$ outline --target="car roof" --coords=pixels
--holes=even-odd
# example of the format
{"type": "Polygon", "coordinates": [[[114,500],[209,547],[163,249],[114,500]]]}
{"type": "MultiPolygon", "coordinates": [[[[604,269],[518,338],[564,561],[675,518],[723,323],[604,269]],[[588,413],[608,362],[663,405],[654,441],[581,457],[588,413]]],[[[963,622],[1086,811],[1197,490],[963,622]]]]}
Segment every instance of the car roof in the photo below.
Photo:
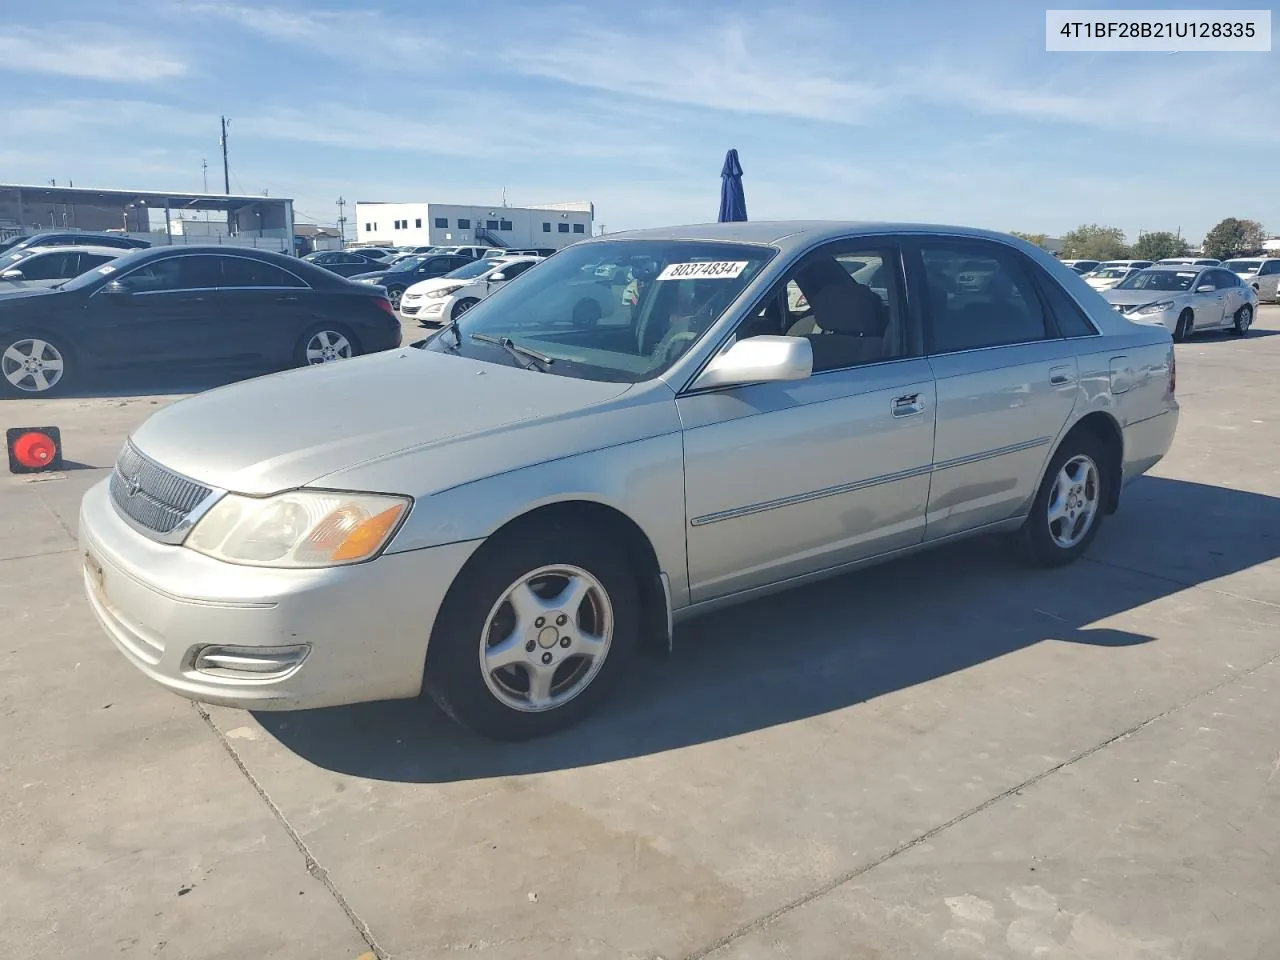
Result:
{"type": "Polygon", "coordinates": [[[114,256],[120,256],[132,251],[125,248],[85,244],[83,245],[54,245],[25,247],[21,252],[29,254],[53,252],[84,252],[98,254],[108,254],[114,256]]]}
{"type": "Polygon", "coordinates": [[[1179,264],[1169,263],[1157,263],[1144,269],[1148,271],[1177,271],[1186,272],[1188,268],[1195,267],[1201,270],[1215,268],[1215,265],[1209,264],[1181,263],[1179,264]]]}
{"type": "Polygon", "coordinates": [[[855,235],[872,235],[892,233],[932,234],[991,240],[1007,243],[1011,238],[1008,234],[976,228],[937,224],[900,222],[806,220],[788,221],[757,221],[695,224],[628,231],[590,238],[577,242],[581,244],[609,243],[621,240],[675,240],[716,241],[766,245],[778,248],[785,253],[800,251],[814,245],[855,235]]]}

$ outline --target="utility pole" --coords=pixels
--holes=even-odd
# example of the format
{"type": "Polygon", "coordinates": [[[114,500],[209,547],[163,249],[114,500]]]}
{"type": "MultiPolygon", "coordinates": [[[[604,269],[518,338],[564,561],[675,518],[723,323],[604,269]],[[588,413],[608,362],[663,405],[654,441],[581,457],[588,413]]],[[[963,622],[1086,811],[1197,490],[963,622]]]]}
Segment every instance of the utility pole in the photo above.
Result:
{"type": "Polygon", "coordinates": [[[221,119],[221,136],[220,140],[222,153],[224,172],[224,193],[230,195],[229,171],[227,141],[227,126],[229,122],[224,115],[221,119]]]}
{"type": "Polygon", "coordinates": [[[207,194],[208,192],[207,168],[208,166],[206,157],[202,157],[202,168],[203,192],[207,194]]]}
{"type": "Polygon", "coordinates": [[[345,199],[340,196],[336,203],[339,210],[339,215],[337,219],[337,225],[339,230],[341,243],[345,248],[345,224],[347,219],[344,212],[346,203],[345,199]]]}

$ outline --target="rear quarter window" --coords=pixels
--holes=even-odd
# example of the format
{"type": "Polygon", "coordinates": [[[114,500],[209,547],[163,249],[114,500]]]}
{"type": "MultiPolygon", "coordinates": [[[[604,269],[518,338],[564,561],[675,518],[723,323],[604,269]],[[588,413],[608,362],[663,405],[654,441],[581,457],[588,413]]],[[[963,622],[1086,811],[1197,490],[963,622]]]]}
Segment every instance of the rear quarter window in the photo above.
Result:
{"type": "Polygon", "coordinates": [[[1098,332],[1085,313],[1063,289],[1060,285],[1036,266],[1035,278],[1049,308],[1053,321],[1062,337],[1069,338],[1096,336],[1098,332]]]}

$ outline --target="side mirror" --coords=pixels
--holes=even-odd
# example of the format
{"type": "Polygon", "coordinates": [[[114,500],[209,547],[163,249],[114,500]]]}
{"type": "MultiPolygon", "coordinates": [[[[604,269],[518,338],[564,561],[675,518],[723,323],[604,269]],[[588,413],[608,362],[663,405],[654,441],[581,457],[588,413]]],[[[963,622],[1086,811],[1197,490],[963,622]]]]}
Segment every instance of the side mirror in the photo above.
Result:
{"type": "Polygon", "coordinates": [[[769,335],[748,338],[734,343],[728,350],[714,358],[692,386],[696,389],[761,382],[802,380],[811,376],[813,364],[812,346],[807,338],[769,335]]]}
{"type": "Polygon", "coordinates": [[[131,292],[130,288],[117,279],[109,282],[103,286],[102,291],[103,293],[115,296],[129,295],[131,292]]]}
{"type": "Polygon", "coordinates": [[[492,283],[505,281],[507,278],[504,272],[499,272],[489,276],[488,282],[492,283]]]}
{"type": "Polygon", "coordinates": [[[1210,293],[1215,291],[1216,287],[1211,284],[1203,284],[1196,288],[1196,293],[1210,293]]]}
{"type": "Polygon", "coordinates": [[[0,279],[9,280],[20,280],[24,279],[24,275],[22,271],[18,269],[9,269],[0,273],[0,279]]]}

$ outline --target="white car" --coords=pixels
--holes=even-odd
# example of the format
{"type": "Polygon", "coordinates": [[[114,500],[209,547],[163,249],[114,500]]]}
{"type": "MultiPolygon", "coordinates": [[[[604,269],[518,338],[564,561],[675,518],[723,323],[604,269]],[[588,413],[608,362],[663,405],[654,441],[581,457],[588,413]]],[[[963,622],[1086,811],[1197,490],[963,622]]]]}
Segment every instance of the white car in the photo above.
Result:
{"type": "Polygon", "coordinates": [[[407,288],[400,299],[399,312],[402,320],[414,320],[426,324],[440,324],[454,319],[451,312],[457,308],[457,299],[452,295],[460,291],[467,291],[464,297],[470,301],[457,311],[458,315],[495,290],[507,280],[529,268],[541,258],[512,257],[495,259],[477,259],[441,277],[420,281],[407,288]],[[502,279],[494,279],[494,275],[502,273],[502,279]]]}
{"type": "Polygon", "coordinates": [[[1145,268],[1125,266],[1104,266],[1096,269],[1084,277],[1087,284],[1095,290],[1102,291],[1111,289],[1129,277],[1145,268]]]}

